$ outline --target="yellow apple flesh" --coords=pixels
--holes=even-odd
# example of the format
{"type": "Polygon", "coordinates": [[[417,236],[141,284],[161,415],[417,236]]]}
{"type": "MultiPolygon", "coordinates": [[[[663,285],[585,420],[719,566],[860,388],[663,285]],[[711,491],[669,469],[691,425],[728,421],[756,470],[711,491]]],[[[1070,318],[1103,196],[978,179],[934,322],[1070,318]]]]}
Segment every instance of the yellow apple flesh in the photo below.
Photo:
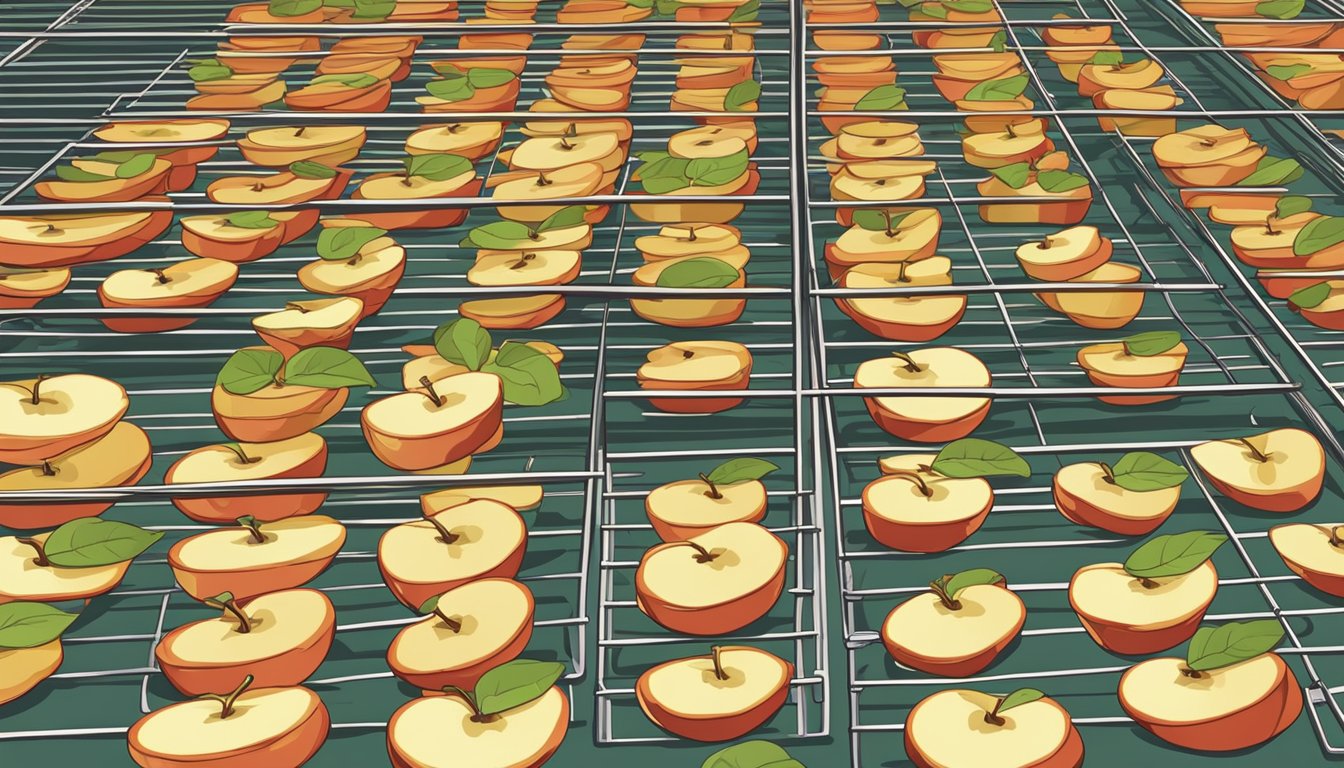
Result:
{"type": "Polygon", "coordinates": [[[948,478],[920,468],[930,466],[936,456],[932,454],[909,454],[882,459],[882,467],[885,475],[868,484],[861,493],[865,526],[876,541],[888,547],[907,552],[940,552],[957,545],[969,537],[983,524],[994,503],[993,489],[984,478],[948,478]]]}
{"type": "MultiPolygon", "coordinates": [[[[121,421],[103,437],[76,447],[49,460],[46,465],[16,469],[0,474],[0,491],[57,491],[134,485],[147,474],[152,462],[151,446],[146,432],[129,422],[121,421]]],[[[100,515],[116,502],[110,501],[38,502],[33,503],[13,502],[0,502],[0,525],[16,529],[54,528],[73,519],[100,515]]]]}
{"type": "Polygon", "coordinates": [[[1083,742],[1067,711],[1053,699],[1045,697],[1012,708],[999,714],[1001,724],[988,721],[985,716],[994,710],[999,697],[973,690],[949,689],[930,695],[917,704],[906,718],[904,733],[905,749],[912,762],[919,768],[941,768],[947,766],[1000,766],[1004,768],[1079,768],[1083,763],[1083,742]]]}
{"type": "Polygon", "coordinates": [[[1216,440],[1203,443],[1191,448],[1191,456],[1211,483],[1222,493],[1237,502],[1255,509],[1272,512],[1293,512],[1302,509],[1318,497],[1322,488],[1325,468],[1323,448],[1315,436],[1301,429],[1283,428],[1245,438],[1250,447],[1236,440],[1216,440]]]}
{"type": "Polygon", "coordinates": [[[229,591],[240,601],[263,594],[301,586],[317,576],[330,565],[347,537],[344,527],[334,519],[317,514],[269,522],[261,528],[263,541],[257,542],[252,531],[243,527],[223,528],[194,535],[174,544],[168,554],[169,564],[179,585],[190,595],[200,601],[229,591]]]}
{"type": "Polygon", "coordinates": [[[0,462],[21,465],[36,465],[107,434],[129,409],[129,399],[125,389],[114,381],[89,374],[65,374],[36,379],[0,382],[0,462]]]}
{"type": "Polygon", "coordinates": [[[1127,536],[1144,535],[1159,527],[1174,511],[1180,499],[1180,486],[1143,492],[1129,491],[1110,481],[1098,463],[1083,462],[1064,466],[1055,473],[1052,483],[1053,500],[1057,508],[1064,517],[1077,524],[1091,526],[1127,536]]]}
{"type": "Polygon", "coordinates": [[[451,625],[433,613],[399,631],[387,648],[387,662],[393,673],[415,687],[427,690],[440,690],[449,685],[470,691],[481,676],[491,668],[515,659],[525,648],[532,634],[535,604],[532,594],[525,585],[508,578],[485,578],[465,583],[448,590],[438,598],[437,609],[457,624],[451,625]]]}
{"type": "MultiPolygon", "coordinates": [[[[870,415],[882,430],[898,437],[918,442],[946,442],[967,436],[979,426],[990,412],[991,399],[984,397],[941,397],[934,395],[864,397],[870,415]]],[[[953,347],[933,347],[908,352],[913,364],[893,356],[863,362],[856,371],[853,385],[857,388],[892,388],[987,387],[991,385],[991,376],[987,367],[971,353],[953,347]]]]}
{"type": "Polygon", "coordinates": [[[552,687],[535,700],[477,722],[469,705],[457,696],[441,695],[427,696],[407,702],[391,716],[387,729],[388,749],[393,768],[451,768],[455,766],[473,766],[497,768],[540,768],[558,749],[568,730],[569,702],[559,688],[552,687]]]}
{"type": "Polygon", "coordinates": [[[220,702],[208,699],[196,699],[169,705],[144,716],[132,726],[127,736],[131,759],[144,768],[230,768],[241,765],[299,766],[315,755],[325,741],[330,724],[330,714],[317,694],[305,687],[250,688],[237,698],[230,716],[223,718],[220,702]]]}

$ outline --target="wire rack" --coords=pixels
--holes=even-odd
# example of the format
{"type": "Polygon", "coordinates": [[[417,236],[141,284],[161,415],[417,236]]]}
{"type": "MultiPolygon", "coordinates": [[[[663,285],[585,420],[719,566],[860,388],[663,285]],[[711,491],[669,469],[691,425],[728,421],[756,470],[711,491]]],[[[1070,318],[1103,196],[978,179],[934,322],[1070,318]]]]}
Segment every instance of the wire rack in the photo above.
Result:
{"type": "MultiPolygon", "coordinates": [[[[812,372],[823,402],[848,686],[851,765],[878,765],[900,748],[903,723],[913,704],[937,690],[956,686],[998,691],[1034,685],[1060,700],[1081,730],[1089,753],[1105,763],[1108,753],[1164,765],[1204,764],[1198,756],[1165,748],[1126,718],[1115,697],[1116,683],[1132,660],[1108,653],[1088,638],[1067,603],[1068,580],[1080,565],[1122,559],[1136,541],[1076,526],[1060,518],[1051,499],[1050,476],[1064,464],[1087,460],[1112,461],[1129,450],[1158,451],[1190,467],[1192,476],[1167,532],[1204,528],[1227,532],[1232,543],[1215,557],[1221,585],[1208,619],[1279,618],[1288,633],[1283,652],[1307,690],[1310,716],[1248,760],[1267,765],[1308,740],[1333,755],[1341,738],[1338,602],[1314,593],[1286,570],[1265,538],[1267,529],[1282,519],[1251,511],[1211,491],[1192,463],[1187,449],[1200,442],[1305,422],[1330,448],[1333,459],[1325,497],[1294,520],[1323,520],[1335,510],[1342,490],[1336,415],[1328,422],[1263,338],[1274,325],[1265,306],[1223,288],[1229,279],[1206,241],[1186,229],[1179,205],[1155,191],[1156,181],[1134,153],[1134,141],[1098,129],[1097,115],[1146,113],[1096,110],[1043,58],[1041,32],[1057,11],[1110,26],[1120,50],[1155,58],[1168,72],[1164,79],[1185,101],[1174,113],[1203,120],[1235,118],[1310,125],[1287,105],[1211,110],[1199,97],[1220,75],[1199,68],[1218,43],[1153,45],[1169,26],[1107,0],[1098,3],[996,2],[1002,25],[1008,50],[1018,52],[1030,77],[1031,114],[1050,118],[1050,136],[1090,181],[1095,197],[1086,222],[1114,240],[1117,261],[1139,265],[1145,308],[1122,332],[1090,331],[1050,312],[1029,296],[1042,285],[1025,279],[1011,255],[1017,246],[1059,228],[981,223],[974,184],[987,176],[961,159],[959,121],[930,83],[929,52],[916,48],[907,36],[917,23],[880,22],[910,109],[888,116],[918,123],[927,158],[939,162],[923,197],[899,204],[937,207],[944,221],[938,251],[952,259],[955,289],[969,297],[965,315],[950,332],[930,344],[971,350],[992,370],[993,387],[958,392],[992,398],[990,416],[974,435],[1010,445],[1030,461],[1032,476],[995,483],[996,502],[986,523],[970,540],[942,554],[920,555],[890,551],[873,541],[861,521],[859,491],[878,475],[877,458],[936,451],[938,446],[902,444],[873,425],[859,396],[882,392],[851,388],[856,364],[907,345],[875,339],[854,326],[831,301],[849,296],[949,293],[949,288],[833,289],[819,258],[822,244],[840,234],[828,195],[819,117],[859,113],[811,112],[808,162],[813,327],[818,355],[812,372]],[[989,669],[969,679],[934,678],[894,663],[883,648],[879,630],[888,612],[939,575],[978,566],[999,569],[1028,606],[1026,629],[989,669]],[[1180,330],[1192,351],[1178,386],[1159,389],[1177,399],[1140,408],[1102,405],[1073,356],[1084,345],[1157,328],[1180,330]]],[[[832,51],[807,51],[807,57],[838,55],[832,51]]]]}

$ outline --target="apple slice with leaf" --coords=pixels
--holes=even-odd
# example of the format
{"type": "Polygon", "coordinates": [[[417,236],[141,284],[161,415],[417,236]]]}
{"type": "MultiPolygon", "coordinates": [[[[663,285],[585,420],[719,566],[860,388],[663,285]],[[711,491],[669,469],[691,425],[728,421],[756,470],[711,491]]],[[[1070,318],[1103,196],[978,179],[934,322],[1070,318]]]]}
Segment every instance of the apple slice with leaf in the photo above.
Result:
{"type": "Polygon", "coordinates": [[[887,650],[899,664],[934,675],[958,677],[970,676],[986,668],[1017,636],[1025,622],[1026,606],[1008,587],[1004,575],[988,568],[975,568],[940,577],[930,583],[930,591],[908,599],[890,612],[882,625],[882,637],[887,650]]]}
{"type": "Polygon", "coordinates": [[[126,523],[94,517],[86,517],[70,521],[49,532],[19,537],[0,537],[0,603],[30,600],[50,602],[90,598],[111,591],[122,581],[133,559],[148,549],[163,536],[163,532],[151,531],[126,523]]]}
{"type": "Polygon", "coordinates": [[[1189,532],[1155,537],[1133,551],[1124,563],[1100,563],[1083,567],[1074,574],[1069,587],[1069,599],[1083,626],[1098,644],[1114,653],[1143,654],[1159,652],[1185,641],[1195,633],[1217,591],[1218,574],[1210,558],[1228,538],[1223,534],[1204,531],[1189,532]]]}
{"type": "Polygon", "coordinates": [[[504,87],[517,80],[516,74],[507,69],[480,67],[474,67],[463,69],[450,62],[438,61],[431,65],[440,78],[428,81],[425,87],[431,96],[450,102],[464,101],[473,98],[478,91],[504,87]]]}
{"type": "Polygon", "coordinates": [[[1344,280],[1329,280],[1296,290],[1288,299],[1289,309],[1314,326],[1331,330],[1344,330],[1344,280]]]}
{"type": "Polygon", "coordinates": [[[63,611],[41,602],[17,601],[0,605],[0,706],[18,698],[31,690],[57,670],[63,661],[63,650],[60,637],[80,615],[63,611]]]}
{"type": "Polygon", "coordinates": [[[359,220],[324,220],[316,248],[319,259],[299,269],[298,279],[304,287],[315,293],[356,298],[363,303],[359,321],[378,312],[391,296],[404,274],[407,260],[405,249],[388,236],[385,229],[363,225],[359,220]]]}
{"type": "Polygon", "coordinates": [[[1181,496],[1181,486],[1189,475],[1184,467],[1154,453],[1141,451],[1124,454],[1113,466],[1104,462],[1081,462],[1064,466],[1055,473],[1052,483],[1054,504],[1064,517],[1077,524],[1091,526],[1119,534],[1133,536],[1146,534],[1163,524],[1176,508],[1181,496]]]}
{"type": "Polygon", "coordinates": [[[586,206],[576,205],[562,208],[537,224],[531,224],[503,219],[475,227],[460,242],[461,247],[498,251],[550,250],[552,249],[582,250],[592,243],[592,226],[585,220],[586,206]]]}
{"type": "Polygon", "coordinates": [[[1013,766],[1017,768],[1076,768],[1083,764],[1083,742],[1068,713],[1059,703],[1035,688],[1022,688],[1000,695],[962,689],[943,690],[926,697],[912,709],[905,722],[905,750],[915,766],[1013,766]]]}
{"type": "Polygon", "coordinates": [[[744,457],[723,462],[708,473],[699,473],[697,478],[674,481],[655,488],[645,499],[645,511],[655,531],[664,542],[680,541],[699,535],[707,530],[729,522],[760,522],[766,514],[768,501],[767,489],[761,479],[781,468],[777,465],[764,459],[744,457]]]}
{"type": "Polygon", "coordinates": [[[901,455],[882,459],[879,464],[884,475],[866,486],[861,496],[865,525],[874,539],[886,546],[906,552],[940,552],[957,545],[978,530],[988,515],[994,503],[993,489],[985,478],[1000,476],[1031,477],[1031,468],[1028,462],[1006,445],[977,438],[965,438],[948,443],[937,455],[923,454],[901,455]]]}
{"type": "Polygon", "coordinates": [[[351,352],[334,347],[315,346],[301,349],[288,359],[271,347],[248,347],[233,353],[220,370],[211,394],[211,407],[217,424],[224,433],[235,440],[258,443],[289,439],[316,429],[337,414],[347,401],[350,387],[373,387],[376,382],[365,366],[351,352]]]}

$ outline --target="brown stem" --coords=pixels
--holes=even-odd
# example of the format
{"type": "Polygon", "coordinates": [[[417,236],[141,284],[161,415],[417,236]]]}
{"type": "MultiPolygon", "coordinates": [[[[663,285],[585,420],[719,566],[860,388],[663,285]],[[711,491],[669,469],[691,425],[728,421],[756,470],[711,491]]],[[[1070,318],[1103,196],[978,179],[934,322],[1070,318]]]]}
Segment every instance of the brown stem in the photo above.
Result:
{"type": "Polygon", "coordinates": [[[306,130],[306,126],[302,126],[295,131],[294,136],[299,137],[303,137],[306,130]]]}
{"type": "Polygon", "coordinates": [[[719,646],[714,646],[710,648],[715,678],[722,681],[727,680],[729,676],[723,667],[721,658],[722,648],[719,646]]]}
{"type": "Polygon", "coordinates": [[[301,314],[305,314],[311,311],[310,309],[303,304],[298,302],[286,302],[285,309],[300,312],[301,314]]]}
{"type": "Polygon", "coordinates": [[[703,473],[699,473],[699,479],[707,485],[710,489],[704,495],[712,499],[720,499],[724,497],[718,489],[715,483],[711,481],[707,475],[703,473]]]}
{"type": "Polygon", "coordinates": [[[1251,453],[1256,460],[1261,463],[1265,463],[1269,461],[1269,456],[1258,449],[1246,438],[1236,438],[1236,440],[1244,445],[1251,453]]]}
{"type": "Polygon", "coordinates": [[[682,354],[683,354],[683,359],[692,359],[695,355],[694,351],[690,350],[684,350],[682,354]]]}
{"type": "Polygon", "coordinates": [[[252,185],[251,190],[255,192],[261,192],[265,190],[265,185],[261,182],[257,182],[252,185]]]}
{"type": "Polygon", "coordinates": [[[538,173],[537,186],[549,186],[552,182],[546,178],[545,173],[539,170],[538,173]]]}
{"type": "Polygon", "coordinates": [[[1009,138],[1017,138],[1017,134],[1015,132],[1011,123],[1007,123],[1009,124],[1005,124],[1005,129],[1008,134],[1009,138]]]}
{"type": "Polygon", "coordinates": [[[30,401],[32,405],[36,405],[40,404],[40,388],[43,381],[48,378],[46,374],[39,374],[35,380],[31,390],[31,397],[30,401]]]}
{"type": "Polygon", "coordinates": [[[1097,462],[1103,473],[1103,478],[1105,482],[1112,485],[1116,484],[1114,472],[1112,468],[1107,463],[1101,462],[1097,462]]]}
{"type": "Polygon", "coordinates": [[[206,601],[211,607],[217,607],[230,614],[238,621],[238,626],[235,631],[242,634],[248,634],[251,629],[250,620],[238,605],[235,600],[231,598],[223,601],[212,598],[206,601]]]}
{"type": "Polygon", "coordinates": [[[899,261],[898,272],[896,282],[901,283],[905,283],[912,282],[907,275],[907,271],[909,263],[908,261],[899,261]]]}
{"type": "Polygon", "coordinates": [[[695,559],[697,563],[705,564],[715,560],[718,557],[702,546],[690,540],[684,540],[679,542],[674,542],[673,545],[682,545],[690,547],[696,551],[695,559]]]}
{"type": "Polygon", "coordinates": [[[1340,536],[1341,530],[1344,530],[1344,526],[1336,526],[1314,525],[1318,530],[1327,535],[1330,545],[1334,547],[1344,547],[1344,540],[1340,536]]]}
{"type": "Polygon", "coordinates": [[[1052,240],[1051,236],[1047,235],[1042,238],[1040,245],[1041,249],[1046,250],[1052,248],[1052,240]]]}
{"type": "Polygon", "coordinates": [[[1006,697],[997,697],[993,709],[985,714],[984,721],[989,724],[997,726],[1002,726],[1006,724],[1006,720],[998,714],[1001,707],[1006,697]]]}
{"type": "Polygon", "coordinates": [[[164,269],[158,268],[151,268],[147,270],[155,274],[157,284],[166,284],[170,282],[170,278],[165,273],[164,269]]]}
{"type": "Polygon", "coordinates": [[[694,226],[690,226],[688,229],[688,242],[695,242],[697,239],[697,235],[696,230],[694,226]]]}
{"type": "Polygon", "coordinates": [[[1274,229],[1273,223],[1277,217],[1272,213],[1267,216],[1265,225],[1266,227],[1265,234],[1270,235],[1278,235],[1282,233],[1274,229]]]}
{"type": "Polygon", "coordinates": [[[930,584],[931,589],[947,609],[954,611],[960,610],[962,606],[959,601],[955,600],[946,590],[940,581],[935,581],[930,584]]]}
{"type": "Polygon", "coordinates": [[[498,715],[482,715],[474,697],[471,693],[457,686],[449,685],[442,688],[445,693],[457,694],[468,706],[472,710],[471,721],[477,723],[487,723],[498,719],[498,715]]]}
{"type": "Polygon", "coordinates": [[[266,543],[265,535],[262,533],[260,521],[251,516],[245,516],[237,519],[236,521],[239,525],[248,529],[251,535],[252,541],[257,544],[266,543]]]}
{"type": "Polygon", "coordinates": [[[908,372],[915,373],[919,373],[923,370],[915,360],[909,355],[900,351],[895,351],[890,354],[905,363],[904,367],[908,372]]]}
{"type": "Polygon", "coordinates": [[[41,465],[41,472],[43,476],[49,477],[53,477],[58,474],[58,470],[48,461],[43,461],[41,465]]]}
{"type": "Polygon", "coordinates": [[[422,376],[419,382],[426,391],[426,396],[429,397],[436,407],[441,407],[444,403],[443,399],[436,391],[433,386],[433,383],[428,376],[422,376]]]}
{"type": "Polygon", "coordinates": [[[212,694],[205,694],[199,698],[217,701],[221,704],[221,719],[226,719],[234,713],[234,705],[243,692],[253,683],[254,677],[248,674],[233,691],[226,695],[212,694]]]}
{"type": "Polygon", "coordinates": [[[1141,586],[1146,589],[1154,589],[1160,586],[1160,583],[1147,577],[1138,577],[1138,580],[1141,586]]]}
{"type": "Polygon", "coordinates": [[[1198,671],[1187,668],[1189,667],[1182,666],[1180,669],[1180,673],[1187,678],[1196,679],[1202,678],[1202,673],[1198,671]]]}
{"type": "Polygon", "coordinates": [[[453,533],[432,515],[428,514],[424,514],[424,518],[435,528],[438,533],[436,540],[445,544],[450,545],[455,543],[460,539],[460,535],[453,533]]]}
{"type": "Polygon", "coordinates": [[[910,480],[915,483],[922,495],[926,498],[932,498],[934,494],[932,490],[918,472],[906,470],[898,470],[888,473],[892,476],[910,480]]]}
{"type": "Polygon", "coordinates": [[[511,270],[517,270],[526,267],[529,263],[535,259],[536,255],[535,253],[525,253],[514,263],[510,267],[511,270]]]}
{"type": "Polygon", "coordinates": [[[250,457],[245,454],[240,444],[232,443],[224,444],[222,446],[234,453],[242,464],[253,464],[261,461],[260,457],[250,457]]]}
{"type": "Polygon", "coordinates": [[[462,628],[462,622],[451,617],[446,614],[438,607],[433,610],[433,614],[443,621],[448,628],[455,634],[460,632],[462,628]]]}
{"type": "Polygon", "coordinates": [[[36,539],[24,537],[15,539],[18,543],[23,544],[32,548],[36,551],[37,556],[32,562],[39,567],[49,567],[51,564],[46,555],[42,543],[36,539]]]}

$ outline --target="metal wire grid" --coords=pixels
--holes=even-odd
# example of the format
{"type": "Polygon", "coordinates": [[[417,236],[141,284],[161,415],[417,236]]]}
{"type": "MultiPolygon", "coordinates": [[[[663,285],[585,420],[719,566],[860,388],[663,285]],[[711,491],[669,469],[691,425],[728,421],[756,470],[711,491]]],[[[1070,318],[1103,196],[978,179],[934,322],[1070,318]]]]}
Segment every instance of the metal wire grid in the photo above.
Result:
{"type": "MultiPolygon", "coordinates": [[[[937,446],[899,445],[875,427],[858,402],[859,391],[848,389],[855,363],[900,344],[873,340],[855,329],[826,300],[845,296],[948,292],[948,288],[852,292],[823,288],[816,260],[820,243],[841,231],[829,222],[812,217],[812,294],[817,356],[812,375],[822,391],[840,576],[843,628],[849,663],[851,760],[856,767],[889,757],[911,705],[936,690],[954,685],[1006,689],[1029,683],[1044,688],[1068,707],[1091,748],[1122,744],[1133,755],[1132,721],[1118,714],[1113,687],[1128,664],[1087,640],[1066,601],[1067,576],[1083,564],[1122,557],[1134,542],[1070,525],[1060,528],[1046,478],[1060,465],[1085,460],[1113,460],[1128,450],[1153,450],[1177,455],[1193,472],[1178,511],[1181,530],[1203,527],[1226,531],[1233,542],[1215,561],[1223,577],[1210,619],[1277,617],[1287,629],[1287,655],[1307,689],[1311,723],[1322,746],[1331,753],[1344,719],[1328,680],[1338,679],[1335,604],[1306,588],[1276,558],[1265,537],[1274,520],[1211,494],[1185,451],[1199,439],[1226,437],[1304,421],[1341,456],[1328,424],[1301,393],[1194,250],[1170,224],[1173,211],[1155,208],[1132,179],[1128,156],[1104,146],[1105,135],[1076,127],[1093,112],[1060,108],[1051,84],[1020,45],[1037,25],[1007,19],[1008,48],[1022,55],[1038,105],[1031,113],[1050,117],[1056,142],[1091,180],[1096,197],[1088,221],[1115,238],[1117,261],[1139,260],[1149,301],[1131,329],[1179,326],[1194,352],[1170,403],[1138,409],[1074,404],[1098,390],[1057,384],[1082,372],[1071,368],[1072,348],[1115,336],[1075,328],[1018,297],[1033,286],[995,281],[995,272],[1017,269],[1006,253],[1052,228],[1004,227],[1001,232],[974,224],[976,196],[956,192],[986,174],[963,165],[949,118],[914,105],[924,94],[921,74],[902,69],[898,84],[906,89],[912,112],[887,113],[893,120],[917,116],[923,142],[940,167],[924,198],[902,204],[938,206],[945,224],[940,252],[953,257],[957,288],[971,287],[966,317],[934,345],[948,344],[975,351],[1007,385],[967,393],[993,397],[991,417],[975,434],[1011,444],[1030,459],[1034,475],[1020,483],[995,483],[998,500],[985,526],[968,542],[939,555],[914,555],[883,550],[860,522],[858,491],[875,476],[879,456],[936,451],[937,446]],[[1029,607],[1024,635],[987,671],[968,680],[932,679],[893,663],[881,646],[879,628],[888,611],[936,575],[979,565],[999,568],[1029,607]],[[1088,435],[1106,435],[1103,441],[1077,441],[1080,424],[1088,435]],[[1228,416],[1248,408],[1248,424],[1228,416]]],[[[1332,466],[1326,497],[1294,520],[1325,518],[1340,496],[1339,466],[1332,466]]],[[[810,195],[825,196],[825,173],[813,165],[810,195]]],[[[1125,14],[1109,0],[1102,11],[1119,22],[1125,14]]],[[[808,209],[828,214],[836,203],[808,202],[808,209]]],[[[1174,75],[1173,86],[1194,96],[1174,75]]]]}

